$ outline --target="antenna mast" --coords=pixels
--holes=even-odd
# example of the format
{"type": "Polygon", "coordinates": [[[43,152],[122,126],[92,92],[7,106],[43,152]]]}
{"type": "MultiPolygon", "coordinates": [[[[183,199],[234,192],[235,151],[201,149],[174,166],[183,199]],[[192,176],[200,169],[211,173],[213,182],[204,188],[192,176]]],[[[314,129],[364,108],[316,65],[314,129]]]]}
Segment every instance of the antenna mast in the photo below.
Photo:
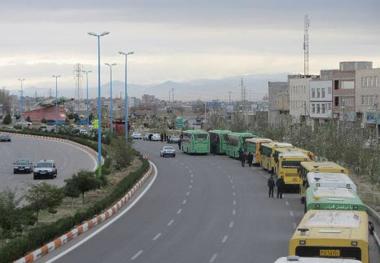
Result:
{"type": "Polygon", "coordinates": [[[303,46],[304,52],[304,76],[309,75],[309,34],[310,20],[307,14],[306,14],[304,18],[304,48],[303,46]]]}

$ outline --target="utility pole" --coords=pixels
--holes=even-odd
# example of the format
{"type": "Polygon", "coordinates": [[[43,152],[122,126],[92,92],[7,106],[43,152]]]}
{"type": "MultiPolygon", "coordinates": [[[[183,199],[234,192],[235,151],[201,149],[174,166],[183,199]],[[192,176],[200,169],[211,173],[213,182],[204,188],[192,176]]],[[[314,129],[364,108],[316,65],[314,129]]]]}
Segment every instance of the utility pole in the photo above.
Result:
{"type": "Polygon", "coordinates": [[[76,81],[77,88],[76,92],[77,102],[77,113],[79,113],[80,107],[80,99],[81,91],[80,93],[81,83],[82,74],[83,68],[82,70],[82,65],[78,63],[74,67],[74,74],[76,81]]]}
{"type": "Polygon", "coordinates": [[[307,14],[306,14],[304,18],[304,42],[303,46],[304,52],[304,74],[305,78],[308,74],[309,76],[309,34],[310,20],[307,14]]]}

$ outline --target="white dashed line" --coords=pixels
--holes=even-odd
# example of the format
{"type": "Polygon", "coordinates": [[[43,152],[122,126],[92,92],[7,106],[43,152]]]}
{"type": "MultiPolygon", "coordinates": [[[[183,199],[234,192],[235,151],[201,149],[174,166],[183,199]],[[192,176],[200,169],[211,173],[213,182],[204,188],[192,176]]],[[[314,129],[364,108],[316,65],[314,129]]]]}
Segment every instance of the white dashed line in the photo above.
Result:
{"type": "Polygon", "coordinates": [[[182,202],[182,205],[184,205],[188,202],[187,201],[185,198],[182,202]]]}
{"type": "Polygon", "coordinates": [[[231,221],[229,224],[229,228],[233,228],[234,224],[234,221],[231,221]]]}
{"type": "Polygon", "coordinates": [[[236,186],[232,185],[232,189],[235,189],[235,187],[236,186]]]}
{"type": "Polygon", "coordinates": [[[159,233],[155,236],[154,236],[152,240],[155,241],[163,234],[159,233]]]}
{"type": "Polygon", "coordinates": [[[227,241],[228,237],[228,235],[225,235],[222,240],[222,243],[225,243],[227,241]]]}
{"type": "Polygon", "coordinates": [[[236,200],[233,200],[233,204],[235,207],[236,203],[236,200]]]}
{"type": "Polygon", "coordinates": [[[177,214],[181,214],[182,210],[183,209],[179,209],[177,212],[177,214]]]}
{"type": "Polygon", "coordinates": [[[215,255],[214,253],[209,262],[212,263],[216,260],[217,256],[216,252],[215,255]]]}
{"type": "Polygon", "coordinates": [[[294,215],[293,211],[290,211],[289,213],[291,217],[294,217],[294,215]]]}
{"type": "Polygon", "coordinates": [[[191,189],[192,187],[192,185],[188,185],[190,186],[187,188],[191,189]]]}
{"type": "Polygon", "coordinates": [[[193,178],[194,176],[194,174],[190,174],[190,177],[193,178]]]}
{"type": "Polygon", "coordinates": [[[234,192],[231,194],[234,196],[236,196],[236,193],[234,192]]]}
{"type": "Polygon", "coordinates": [[[169,221],[167,225],[167,226],[171,226],[174,222],[173,218],[172,220],[169,221]]]}
{"type": "Polygon", "coordinates": [[[138,251],[132,258],[131,256],[131,259],[132,261],[137,259],[143,252],[143,250],[138,251]]]}
{"type": "Polygon", "coordinates": [[[192,180],[191,178],[190,183],[193,184],[193,179],[192,180]]]}
{"type": "Polygon", "coordinates": [[[289,206],[289,202],[287,201],[285,202],[286,206],[289,206]]]}
{"type": "Polygon", "coordinates": [[[189,190],[186,194],[186,196],[189,196],[190,194],[189,190]]]}
{"type": "Polygon", "coordinates": [[[237,210],[233,209],[232,214],[235,215],[236,215],[236,211],[237,210]]]}

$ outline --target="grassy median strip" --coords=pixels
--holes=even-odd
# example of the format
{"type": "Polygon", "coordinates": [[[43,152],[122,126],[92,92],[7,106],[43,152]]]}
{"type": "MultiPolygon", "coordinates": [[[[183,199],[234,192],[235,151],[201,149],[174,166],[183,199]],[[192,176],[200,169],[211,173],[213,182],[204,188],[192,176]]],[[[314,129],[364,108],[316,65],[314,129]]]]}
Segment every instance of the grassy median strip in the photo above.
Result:
{"type": "MultiPolygon", "coordinates": [[[[66,196],[54,211],[43,210],[39,213],[38,220],[32,222],[30,225],[26,224],[22,225],[24,229],[18,229],[17,234],[9,236],[0,243],[0,262],[11,262],[19,258],[64,234],[76,226],[88,220],[101,213],[123,197],[149,169],[149,162],[143,158],[139,153],[127,146],[123,147],[122,140],[125,143],[122,138],[113,138],[105,150],[105,160],[102,171],[107,173],[100,186],[96,189],[85,193],[85,199],[82,200],[82,195],[75,197],[66,196]],[[115,154],[130,155],[126,158],[117,160],[113,158],[115,154]]],[[[72,136],[59,134],[52,134],[56,137],[73,141],[96,149],[96,142],[83,138],[77,138],[72,136]]],[[[48,136],[47,134],[36,131],[28,131],[27,134],[33,135],[48,136]]],[[[36,213],[28,207],[22,208],[23,212],[28,211],[33,217],[36,213]]],[[[66,189],[62,188],[63,193],[66,189]]]]}

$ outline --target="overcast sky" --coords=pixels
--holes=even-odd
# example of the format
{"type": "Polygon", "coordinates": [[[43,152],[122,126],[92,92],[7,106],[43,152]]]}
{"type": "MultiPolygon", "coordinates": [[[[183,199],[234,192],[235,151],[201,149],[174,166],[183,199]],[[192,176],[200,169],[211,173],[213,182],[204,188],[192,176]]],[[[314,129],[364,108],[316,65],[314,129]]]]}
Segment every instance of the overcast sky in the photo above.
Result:
{"type": "MultiPolygon", "coordinates": [[[[110,30],[111,34],[102,39],[102,62],[114,62],[119,63],[114,72],[114,79],[123,80],[123,58],[116,53],[120,50],[133,51],[137,53],[129,58],[129,82],[138,84],[159,83],[167,80],[182,81],[201,78],[219,78],[236,75],[251,74],[299,73],[303,71],[303,22],[304,14],[308,13],[311,19],[310,36],[310,67],[312,73],[318,73],[321,68],[336,68],[339,61],[352,60],[372,60],[377,68],[380,63],[379,49],[380,45],[380,0],[374,0],[232,0],[94,0],[34,0],[14,1],[1,0],[0,7],[0,87],[4,86],[10,89],[18,89],[19,85],[17,78],[22,77],[27,79],[25,86],[43,88],[54,85],[51,74],[61,74],[60,87],[65,88],[72,88],[75,84],[73,76],[73,64],[82,63],[88,69],[96,71],[96,39],[87,35],[88,31],[101,32],[110,30]]],[[[108,69],[102,66],[102,82],[108,82],[108,69]]],[[[90,85],[96,85],[95,73],[90,79],[90,85]]]]}

